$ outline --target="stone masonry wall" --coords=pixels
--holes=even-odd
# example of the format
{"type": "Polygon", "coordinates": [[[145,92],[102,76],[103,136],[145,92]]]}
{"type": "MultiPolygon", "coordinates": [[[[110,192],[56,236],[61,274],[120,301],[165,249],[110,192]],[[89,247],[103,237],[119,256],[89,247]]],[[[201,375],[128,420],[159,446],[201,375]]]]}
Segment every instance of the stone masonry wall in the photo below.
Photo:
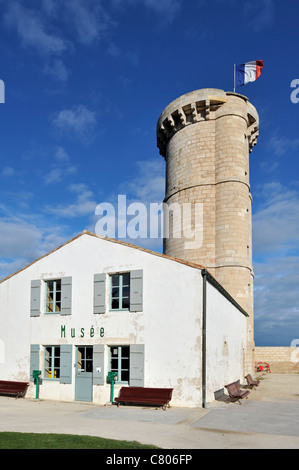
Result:
{"type": "Polygon", "coordinates": [[[166,162],[166,192],[164,202],[170,207],[178,207],[178,212],[170,211],[168,236],[164,238],[163,252],[168,255],[199,264],[205,267],[244,309],[249,315],[247,323],[247,372],[252,371],[254,346],[253,333],[253,280],[252,257],[252,230],[251,226],[252,200],[249,181],[249,153],[257,140],[259,119],[257,112],[245,96],[217,89],[203,89],[188,93],[169,104],[162,113],[157,123],[157,144],[166,162]],[[182,210],[188,204],[192,206],[192,231],[201,223],[202,238],[198,238],[198,243],[192,244],[183,231],[182,210]],[[195,204],[202,206],[202,219],[194,217],[195,204]]]}
{"type": "Polygon", "coordinates": [[[299,373],[299,347],[255,347],[255,362],[267,362],[269,365],[272,373],[299,373]]]}

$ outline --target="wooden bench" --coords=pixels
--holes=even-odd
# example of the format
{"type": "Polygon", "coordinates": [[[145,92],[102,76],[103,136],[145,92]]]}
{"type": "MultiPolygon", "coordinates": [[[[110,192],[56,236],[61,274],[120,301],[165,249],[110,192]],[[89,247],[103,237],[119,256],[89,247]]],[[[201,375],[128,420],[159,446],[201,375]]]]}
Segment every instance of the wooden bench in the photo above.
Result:
{"type": "Polygon", "coordinates": [[[229,395],[233,400],[238,401],[241,406],[241,402],[240,399],[247,398],[250,392],[248,390],[246,391],[242,391],[239,387],[238,382],[234,382],[225,386],[226,389],[227,388],[229,395]]]}
{"type": "Polygon", "coordinates": [[[171,399],[173,390],[172,388],[157,388],[135,387],[122,387],[119,392],[119,396],[115,398],[117,405],[128,403],[136,404],[151,405],[157,405],[162,406],[165,411],[171,399]]]}
{"type": "Polygon", "coordinates": [[[248,386],[250,386],[250,387],[255,389],[259,384],[259,380],[254,380],[251,375],[252,374],[247,374],[245,377],[245,378],[247,381],[248,386]]]}
{"type": "Polygon", "coordinates": [[[25,382],[5,381],[0,380],[0,394],[3,395],[16,396],[16,398],[23,397],[24,399],[29,383],[25,382]]]}

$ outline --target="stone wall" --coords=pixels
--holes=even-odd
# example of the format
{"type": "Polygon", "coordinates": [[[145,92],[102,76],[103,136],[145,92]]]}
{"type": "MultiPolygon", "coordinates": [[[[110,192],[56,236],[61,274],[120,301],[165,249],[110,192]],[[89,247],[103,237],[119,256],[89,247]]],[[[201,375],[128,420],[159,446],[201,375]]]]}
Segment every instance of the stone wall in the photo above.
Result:
{"type": "Polygon", "coordinates": [[[157,124],[157,145],[166,162],[166,192],[164,201],[167,205],[170,215],[167,236],[164,235],[163,253],[178,258],[203,265],[244,309],[248,313],[247,326],[247,341],[246,372],[252,371],[254,343],[253,336],[253,284],[251,219],[252,207],[249,178],[249,154],[256,142],[258,136],[259,120],[256,110],[243,95],[216,89],[203,89],[191,92],[178,98],[167,106],[162,113],[157,124]],[[192,243],[185,231],[188,219],[184,219],[186,206],[191,207],[191,229],[196,233],[201,232],[201,236],[192,243]],[[195,218],[196,205],[202,212],[202,217],[195,218]],[[169,211],[174,207],[178,208],[175,214],[169,211]]]}
{"type": "Polygon", "coordinates": [[[269,363],[270,367],[272,373],[299,373],[299,347],[255,347],[255,362],[265,362],[269,363]]]}

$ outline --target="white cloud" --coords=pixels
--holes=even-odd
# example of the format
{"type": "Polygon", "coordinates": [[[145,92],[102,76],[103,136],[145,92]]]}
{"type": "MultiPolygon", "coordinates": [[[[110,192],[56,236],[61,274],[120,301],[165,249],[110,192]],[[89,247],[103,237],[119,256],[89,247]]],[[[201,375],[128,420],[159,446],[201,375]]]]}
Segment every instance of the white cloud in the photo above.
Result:
{"type": "Polygon", "coordinates": [[[96,119],[96,113],[90,110],[83,105],[78,105],[69,109],[65,109],[58,112],[52,117],[52,123],[54,126],[61,134],[68,135],[75,138],[80,138],[84,139],[88,137],[90,133],[94,128],[97,122],[96,119]]]}
{"type": "Polygon", "coordinates": [[[299,196],[297,191],[285,187],[278,182],[273,182],[264,185],[257,198],[262,200],[261,206],[253,216],[253,247],[255,282],[255,322],[257,334],[256,341],[258,345],[283,345],[288,346],[299,330],[299,247],[298,243],[299,225],[299,196]]]}
{"type": "Polygon", "coordinates": [[[299,195],[297,191],[286,188],[277,182],[273,182],[264,185],[259,196],[263,201],[258,211],[253,214],[253,251],[256,255],[264,253],[283,254],[291,253],[298,249],[299,219],[299,195]]]}
{"type": "Polygon", "coordinates": [[[62,38],[53,33],[48,32],[41,16],[35,11],[24,8],[21,4],[16,1],[10,1],[7,12],[4,16],[7,25],[16,29],[24,47],[33,47],[43,54],[60,54],[67,49],[67,42],[62,38]]]}
{"type": "Polygon", "coordinates": [[[73,0],[64,3],[65,10],[66,8],[68,20],[71,26],[75,31],[77,39],[79,42],[85,45],[90,45],[101,36],[106,34],[106,33],[114,23],[106,10],[101,3],[90,0],[73,0]]]}
{"type": "Polygon", "coordinates": [[[61,59],[55,59],[51,62],[46,64],[44,68],[44,72],[45,74],[50,76],[56,80],[60,82],[65,82],[67,81],[69,76],[69,72],[66,67],[64,63],[61,59]]]}
{"type": "Polygon", "coordinates": [[[55,0],[41,0],[41,8],[45,11],[47,15],[52,16],[57,12],[57,1],[55,0]]]}
{"type": "Polygon", "coordinates": [[[65,150],[62,146],[58,146],[56,149],[54,157],[59,162],[67,162],[67,164],[70,160],[70,158],[69,156],[65,150]]]}
{"type": "Polygon", "coordinates": [[[126,8],[130,5],[140,6],[145,8],[149,11],[151,11],[159,15],[164,15],[159,17],[163,21],[172,21],[176,17],[180,10],[183,4],[182,0],[112,0],[112,5],[116,8],[126,8]]]}
{"type": "Polygon", "coordinates": [[[277,137],[276,133],[275,135],[274,135],[270,138],[269,143],[268,145],[270,150],[274,152],[275,155],[281,156],[285,154],[287,152],[297,150],[299,147],[299,140],[298,138],[290,139],[281,137],[277,137]]]}
{"type": "Polygon", "coordinates": [[[21,258],[17,258],[16,260],[12,260],[6,261],[0,259],[0,280],[1,280],[10,275],[18,271],[23,268],[28,264],[29,264],[28,260],[21,258]]]}
{"type": "Polygon", "coordinates": [[[274,20],[274,5],[273,0],[246,0],[244,3],[244,12],[246,17],[249,21],[249,26],[253,28],[255,31],[259,31],[266,27],[272,25],[274,20]]]}
{"type": "Polygon", "coordinates": [[[63,54],[70,51],[74,51],[77,43],[89,46],[99,39],[104,39],[110,43],[109,32],[116,24],[111,17],[102,3],[97,0],[74,0],[70,1],[58,0],[43,0],[36,7],[31,4],[29,8],[26,0],[11,0],[4,5],[6,9],[3,15],[5,25],[11,29],[16,31],[23,47],[30,48],[38,52],[42,58],[47,61],[44,65],[44,73],[61,82],[67,82],[69,75],[69,71],[62,59],[63,54]]]}
{"type": "Polygon", "coordinates": [[[94,224],[92,230],[93,231],[97,230],[97,234],[100,235],[115,237],[132,244],[161,252],[162,245],[161,230],[161,214],[151,213],[150,208],[150,203],[159,204],[163,202],[165,188],[164,167],[163,159],[152,161],[144,160],[136,163],[136,176],[120,185],[112,195],[106,196],[105,200],[96,201],[99,205],[107,203],[112,205],[114,212],[106,215],[99,213],[93,217],[94,224]],[[115,229],[114,234],[98,232],[100,226],[102,230],[102,223],[97,224],[103,215],[107,224],[104,230],[115,229]],[[151,229],[154,236],[150,239],[150,233],[151,229]],[[113,218],[112,224],[109,222],[111,215],[113,218]],[[137,219],[142,224],[138,226],[137,219]],[[119,196],[125,196],[125,198],[119,198],[119,196]],[[123,234],[127,234],[126,238],[123,234]]]}
{"type": "Polygon", "coordinates": [[[299,326],[299,291],[298,287],[299,283],[299,256],[289,256],[291,257],[269,258],[262,262],[258,262],[254,263],[255,280],[255,330],[259,333],[256,335],[256,341],[258,345],[283,345],[288,346],[294,338],[298,338],[299,326]]]}
{"type": "Polygon", "coordinates": [[[11,214],[15,213],[12,207],[17,207],[25,211],[29,209],[32,200],[35,195],[30,191],[20,189],[16,189],[14,186],[9,189],[4,189],[6,190],[1,189],[0,196],[1,194],[1,200],[6,202],[0,203],[0,213],[5,216],[10,218],[11,214]]]}
{"type": "Polygon", "coordinates": [[[65,180],[65,178],[69,175],[75,174],[77,171],[75,167],[74,166],[70,166],[66,168],[55,168],[48,172],[44,179],[46,185],[49,185],[58,183],[65,180]]]}
{"type": "Polygon", "coordinates": [[[181,1],[179,0],[136,0],[140,2],[138,3],[144,4],[144,6],[153,10],[158,13],[168,13],[169,17],[173,17],[173,15],[177,14],[181,6],[181,1]]]}
{"type": "Polygon", "coordinates": [[[63,172],[62,171],[60,168],[55,168],[50,171],[45,175],[44,180],[46,185],[51,185],[51,184],[59,182],[61,180],[63,172]]]}
{"type": "Polygon", "coordinates": [[[13,273],[23,268],[30,263],[52,250],[66,241],[66,237],[61,234],[61,227],[50,226],[46,227],[39,226],[27,222],[21,219],[0,219],[0,231],[1,235],[0,244],[0,280],[13,273]]]}
{"type": "Polygon", "coordinates": [[[66,67],[64,54],[76,51],[77,45],[90,46],[101,41],[101,46],[110,56],[117,57],[121,54],[135,66],[139,64],[140,56],[138,51],[122,52],[114,37],[121,20],[120,16],[122,11],[138,7],[142,9],[141,13],[150,12],[154,13],[158,24],[172,21],[178,14],[182,5],[182,0],[111,0],[107,2],[100,0],[41,0],[37,2],[27,2],[27,0],[11,0],[3,4],[5,8],[3,15],[4,22],[11,30],[16,31],[23,47],[37,51],[45,62],[42,67],[43,73],[61,83],[66,83],[70,74],[70,69],[66,67]]]}
{"type": "Polygon", "coordinates": [[[152,202],[162,202],[164,198],[165,188],[165,176],[164,161],[162,158],[155,161],[142,161],[136,162],[137,170],[137,176],[119,186],[119,193],[126,194],[128,199],[133,202],[141,202],[145,204],[148,204],[152,202]]]}
{"type": "Polygon", "coordinates": [[[15,172],[14,168],[10,167],[11,166],[7,166],[5,167],[4,167],[0,174],[3,177],[9,177],[14,176],[16,172],[15,172]]]}
{"type": "Polygon", "coordinates": [[[75,166],[71,164],[69,156],[63,147],[59,146],[56,149],[52,158],[53,163],[51,169],[45,174],[44,179],[45,184],[48,185],[58,183],[64,180],[67,176],[75,174],[77,170],[75,166]]]}
{"type": "Polygon", "coordinates": [[[46,208],[46,212],[57,217],[62,218],[66,218],[71,219],[81,217],[93,217],[97,203],[95,200],[93,193],[84,183],[76,183],[69,185],[68,190],[74,195],[72,203],[67,204],[63,204],[56,206],[51,206],[49,204],[46,208]]]}
{"type": "MultiPolygon", "coordinates": [[[[27,212],[23,214],[18,214],[9,207],[0,206],[1,217],[0,218],[0,279],[22,268],[34,260],[63,243],[74,235],[70,228],[73,222],[77,223],[82,219],[81,231],[85,228],[94,232],[96,220],[95,211],[96,206],[103,201],[97,200],[92,190],[83,182],[70,184],[67,188],[71,197],[68,202],[59,205],[45,206],[42,214],[30,212],[31,205],[27,204],[27,212]],[[55,220],[60,221],[57,226],[55,220]]],[[[163,199],[164,187],[164,165],[162,160],[156,162],[142,161],[138,162],[136,176],[123,187],[119,189],[119,194],[126,189],[127,199],[128,204],[135,202],[142,202],[146,204],[153,202],[159,202],[163,199]]],[[[71,160],[64,147],[60,146],[54,150],[52,159],[57,168],[66,168],[71,164],[71,160]]],[[[128,242],[151,249],[161,251],[161,239],[149,239],[127,239],[128,242]]],[[[48,175],[50,185],[50,177],[54,179],[61,176],[59,172],[55,174],[54,172],[48,175]]],[[[116,201],[113,195],[110,202],[116,201]]],[[[33,197],[29,193],[26,198],[33,197]]]]}
{"type": "Polygon", "coordinates": [[[66,241],[69,235],[63,234],[63,231],[68,229],[62,224],[55,226],[52,221],[37,213],[29,213],[17,214],[7,207],[0,206],[0,210],[3,215],[0,218],[0,279],[1,279],[23,268],[31,262],[47,253],[66,241]]]}
{"type": "Polygon", "coordinates": [[[0,220],[0,231],[1,235],[0,240],[0,258],[23,257],[31,256],[31,254],[36,252],[36,247],[39,245],[41,237],[41,231],[35,226],[20,219],[11,219],[5,218],[0,220]]]}

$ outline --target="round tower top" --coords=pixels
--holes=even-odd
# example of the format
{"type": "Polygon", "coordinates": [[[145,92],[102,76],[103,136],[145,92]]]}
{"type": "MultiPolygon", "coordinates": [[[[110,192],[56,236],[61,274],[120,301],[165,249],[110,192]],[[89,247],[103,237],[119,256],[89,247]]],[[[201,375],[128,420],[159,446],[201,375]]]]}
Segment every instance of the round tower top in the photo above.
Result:
{"type": "Polygon", "coordinates": [[[258,114],[254,106],[248,100],[247,96],[232,92],[225,92],[224,90],[213,88],[206,88],[193,91],[181,96],[170,103],[161,114],[157,123],[157,145],[162,156],[166,157],[166,147],[168,142],[175,133],[187,126],[205,120],[215,119],[219,115],[218,110],[224,107],[223,111],[229,114],[234,114],[239,115],[246,119],[248,129],[247,136],[249,140],[249,149],[251,151],[256,142],[258,136],[259,120],[258,114]]]}

